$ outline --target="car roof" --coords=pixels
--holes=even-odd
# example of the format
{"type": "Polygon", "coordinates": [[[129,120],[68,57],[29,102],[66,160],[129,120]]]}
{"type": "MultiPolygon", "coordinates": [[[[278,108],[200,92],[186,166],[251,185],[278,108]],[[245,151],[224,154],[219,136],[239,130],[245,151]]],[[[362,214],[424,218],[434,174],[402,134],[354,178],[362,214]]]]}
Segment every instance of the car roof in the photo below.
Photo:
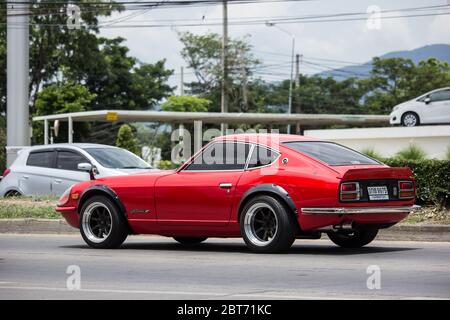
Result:
{"type": "Polygon", "coordinates": [[[30,151],[42,149],[59,148],[79,148],[83,149],[88,148],[116,148],[116,147],[108,145],[99,144],[87,143],[56,143],[58,144],[38,145],[32,146],[25,148],[30,151]]]}
{"type": "Polygon", "coordinates": [[[244,133],[242,134],[235,134],[223,136],[218,137],[213,140],[216,141],[228,141],[233,140],[231,141],[250,142],[270,146],[277,146],[285,142],[302,141],[321,141],[315,138],[306,136],[289,134],[282,134],[262,133],[264,134],[259,133],[249,134],[244,133]]]}

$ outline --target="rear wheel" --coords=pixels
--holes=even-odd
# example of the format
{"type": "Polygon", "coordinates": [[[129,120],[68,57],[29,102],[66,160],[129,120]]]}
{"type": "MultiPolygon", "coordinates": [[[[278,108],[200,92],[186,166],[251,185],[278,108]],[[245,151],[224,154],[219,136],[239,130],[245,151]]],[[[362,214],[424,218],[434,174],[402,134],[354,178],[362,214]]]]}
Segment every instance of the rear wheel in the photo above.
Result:
{"type": "Polygon", "coordinates": [[[412,112],[407,112],[402,116],[401,121],[402,125],[408,127],[418,126],[420,124],[420,120],[418,115],[416,113],[412,112]]]}
{"type": "Polygon", "coordinates": [[[240,223],[241,233],[246,244],[252,251],[260,253],[273,253],[285,251],[289,249],[294,241],[296,232],[295,221],[291,213],[279,200],[273,197],[265,195],[261,195],[250,200],[244,207],[240,219],[240,223]]]}
{"type": "Polygon", "coordinates": [[[204,237],[174,237],[174,241],[175,240],[181,244],[187,245],[191,245],[198,244],[206,240],[208,238],[204,237]]]}
{"type": "Polygon", "coordinates": [[[359,228],[354,230],[350,233],[336,232],[332,232],[328,233],[328,236],[331,241],[337,245],[346,248],[359,248],[364,246],[368,244],[374,240],[378,233],[378,229],[372,228],[359,228]]]}
{"type": "Polygon", "coordinates": [[[85,242],[90,246],[94,248],[99,248],[106,249],[119,247],[125,240],[128,234],[128,230],[125,219],[115,204],[106,196],[94,196],[86,201],[81,210],[80,217],[80,232],[85,242]]]}

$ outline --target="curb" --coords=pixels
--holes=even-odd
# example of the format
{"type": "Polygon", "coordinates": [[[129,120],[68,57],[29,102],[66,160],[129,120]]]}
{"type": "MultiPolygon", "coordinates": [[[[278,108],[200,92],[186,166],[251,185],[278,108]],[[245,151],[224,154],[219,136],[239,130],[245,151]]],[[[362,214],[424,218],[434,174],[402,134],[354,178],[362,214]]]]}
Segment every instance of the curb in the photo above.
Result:
{"type": "MultiPolygon", "coordinates": [[[[438,225],[400,224],[390,228],[380,230],[376,240],[399,241],[415,241],[438,242],[450,242],[450,225],[438,225]]],[[[79,233],[78,229],[73,228],[67,224],[65,220],[61,219],[37,219],[30,218],[26,219],[0,219],[0,233],[33,234],[75,234],[79,233]]]]}
{"type": "Polygon", "coordinates": [[[78,229],[76,229],[68,225],[66,221],[62,219],[41,219],[27,218],[25,219],[0,219],[0,233],[8,233],[31,234],[68,234],[79,233],[78,229]]]}

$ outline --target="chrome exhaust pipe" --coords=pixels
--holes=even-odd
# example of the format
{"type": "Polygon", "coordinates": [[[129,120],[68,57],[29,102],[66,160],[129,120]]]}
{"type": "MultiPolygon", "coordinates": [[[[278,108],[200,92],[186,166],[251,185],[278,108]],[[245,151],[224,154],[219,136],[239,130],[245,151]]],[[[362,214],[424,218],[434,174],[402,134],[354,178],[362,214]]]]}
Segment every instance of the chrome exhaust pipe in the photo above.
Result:
{"type": "Polygon", "coordinates": [[[319,232],[329,232],[346,231],[350,231],[354,229],[354,225],[353,221],[348,221],[338,225],[331,225],[318,229],[319,232]]]}

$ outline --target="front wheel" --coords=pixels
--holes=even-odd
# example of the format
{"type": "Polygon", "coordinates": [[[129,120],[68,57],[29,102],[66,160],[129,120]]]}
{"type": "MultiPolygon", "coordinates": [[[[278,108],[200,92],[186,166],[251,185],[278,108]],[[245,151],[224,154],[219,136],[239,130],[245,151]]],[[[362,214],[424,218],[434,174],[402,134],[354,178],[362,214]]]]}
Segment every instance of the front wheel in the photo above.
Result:
{"type": "Polygon", "coordinates": [[[350,233],[332,232],[328,233],[328,237],[332,242],[341,247],[348,248],[359,248],[364,246],[368,244],[374,240],[378,233],[378,229],[370,228],[359,228],[350,233]]]}
{"type": "Polygon", "coordinates": [[[92,198],[88,199],[81,209],[80,216],[80,232],[85,242],[91,247],[104,249],[117,248],[124,242],[128,235],[126,222],[118,207],[106,196],[93,196],[92,198]]]}
{"type": "Polygon", "coordinates": [[[401,121],[402,125],[408,127],[418,126],[420,124],[420,120],[418,115],[416,113],[412,112],[407,112],[402,116],[401,121]]]}
{"type": "Polygon", "coordinates": [[[261,195],[250,200],[244,207],[240,219],[240,223],[241,233],[246,244],[252,251],[260,253],[276,253],[288,250],[291,246],[295,239],[296,229],[296,223],[290,211],[277,199],[273,197],[265,195],[261,195]]]}

